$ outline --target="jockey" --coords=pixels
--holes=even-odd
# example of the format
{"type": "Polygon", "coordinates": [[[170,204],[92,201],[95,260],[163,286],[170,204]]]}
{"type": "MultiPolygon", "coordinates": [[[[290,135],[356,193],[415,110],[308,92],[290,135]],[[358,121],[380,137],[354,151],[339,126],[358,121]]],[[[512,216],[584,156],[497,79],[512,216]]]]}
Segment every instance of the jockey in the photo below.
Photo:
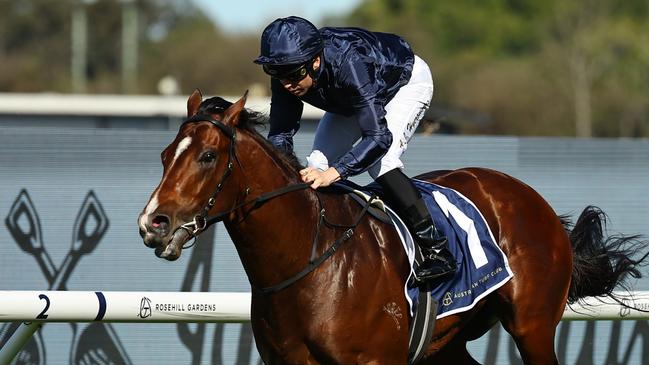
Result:
{"type": "Polygon", "coordinates": [[[447,238],[439,234],[420,194],[410,179],[402,172],[403,164],[400,158],[430,103],[433,92],[432,76],[426,63],[413,53],[408,43],[397,35],[367,31],[357,28],[338,28],[326,27],[319,30],[310,22],[300,17],[291,16],[275,20],[266,27],[261,37],[261,54],[254,62],[263,66],[264,72],[271,76],[272,97],[271,101],[269,141],[280,149],[293,153],[293,135],[298,131],[304,102],[326,111],[317,128],[311,154],[307,157],[308,167],[300,172],[303,181],[312,183],[311,188],[328,186],[334,182],[367,171],[383,188],[387,201],[405,220],[425,258],[415,272],[418,279],[423,282],[455,273],[457,263],[447,247],[447,238]]]}

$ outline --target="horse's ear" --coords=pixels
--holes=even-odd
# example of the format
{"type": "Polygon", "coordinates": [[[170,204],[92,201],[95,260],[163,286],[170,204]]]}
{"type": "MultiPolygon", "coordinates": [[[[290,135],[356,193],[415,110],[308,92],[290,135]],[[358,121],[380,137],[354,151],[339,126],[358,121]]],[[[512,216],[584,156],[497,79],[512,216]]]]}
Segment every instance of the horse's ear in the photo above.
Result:
{"type": "Polygon", "coordinates": [[[187,116],[190,117],[197,114],[200,105],[202,101],[202,94],[201,92],[197,87],[192,93],[188,99],[187,104],[187,116]]]}
{"type": "Polygon", "coordinates": [[[232,105],[226,110],[225,110],[223,119],[225,124],[230,124],[228,125],[236,126],[239,122],[239,116],[241,112],[244,108],[246,100],[247,100],[248,90],[246,90],[243,96],[237,102],[232,105]]]}

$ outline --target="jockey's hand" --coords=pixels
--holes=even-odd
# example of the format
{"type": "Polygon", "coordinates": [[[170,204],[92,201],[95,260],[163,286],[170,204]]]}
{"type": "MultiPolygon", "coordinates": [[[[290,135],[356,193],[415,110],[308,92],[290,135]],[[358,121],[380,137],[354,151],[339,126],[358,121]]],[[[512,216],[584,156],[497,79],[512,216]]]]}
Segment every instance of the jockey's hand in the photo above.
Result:
{"type": "Polygon", "coordinates": [[[316,189],[319,187],[325,187],[330,185],[334,182],[340,180],[340,176],[338,172],[335,168],[331,167],[324,171],[310,167],[308,167],[300,171],[300,174],[303,182],[311,183],[311,188],[316,189]]]}

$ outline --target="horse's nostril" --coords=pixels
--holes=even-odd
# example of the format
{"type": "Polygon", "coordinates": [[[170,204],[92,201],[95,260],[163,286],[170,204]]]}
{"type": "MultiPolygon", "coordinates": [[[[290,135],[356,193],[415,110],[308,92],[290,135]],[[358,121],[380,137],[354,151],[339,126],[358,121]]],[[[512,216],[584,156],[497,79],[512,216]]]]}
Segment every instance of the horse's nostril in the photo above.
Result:
{"type": "Polygon", "coordinates": [[[168,233],[170,222],[168,217],[163,215],[156,215],[158,216],[154,217],[151,223],[152,229],[159,234],[164,235],[168,233]]]}

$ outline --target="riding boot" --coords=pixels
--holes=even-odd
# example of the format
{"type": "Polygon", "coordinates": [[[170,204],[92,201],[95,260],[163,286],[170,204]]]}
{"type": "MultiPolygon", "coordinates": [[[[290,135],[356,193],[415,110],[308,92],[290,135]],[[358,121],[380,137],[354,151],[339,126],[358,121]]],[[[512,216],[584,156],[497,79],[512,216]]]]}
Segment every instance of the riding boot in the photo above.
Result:
{"type": "Polygon", "coordinates": [[[457,264],[454,257],[447,247],[447,239],[438,232],[423,200],[419,191],[412,182],[400,169],[396,168],[382,175],[375,180],[383,187],[385,200],[403,217],[415,241],[421,249],[423,261],[415,271],[416,277],[420,282],[424,282],[454,273],[457,268],[457,264]]]}
{"type": "Polygon", "coordinates": [[[438,232],[422,198],[405,211],[405,218],[411,230],[414,234],[414,239],[421,249],[423,260],[415,271],[415,275],[420,282],[426,282],[452,274],[457,270],[457,262],[447,247],[447,238],[438,232]]]}

